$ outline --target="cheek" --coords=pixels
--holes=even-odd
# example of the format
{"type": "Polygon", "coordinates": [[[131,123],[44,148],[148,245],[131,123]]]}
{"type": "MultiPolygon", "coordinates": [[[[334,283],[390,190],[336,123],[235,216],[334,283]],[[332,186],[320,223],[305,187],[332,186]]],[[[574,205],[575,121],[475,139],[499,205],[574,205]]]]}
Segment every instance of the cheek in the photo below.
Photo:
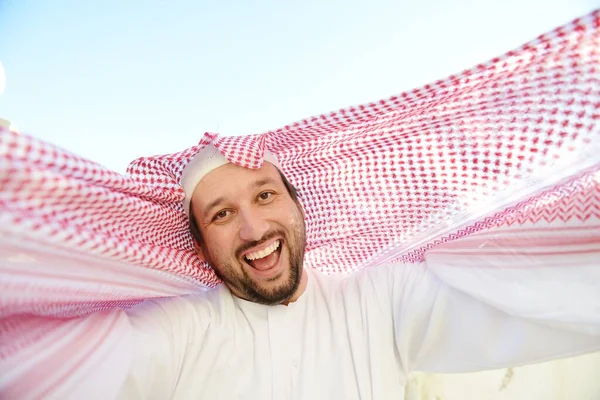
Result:
{"type": "Polygon", "coordinates": [[[213,258],[221,259],[225,257],[231,257],[231,253],[235,250],[232,246],[235,241],[230,231],[224,227],[215,227],[217,228],[208,230],[205,234],[205,240],[208,252],[210,253],[213,258]]]}
{"type": "Polygon", "coordinates": [[[303,219],[301,215],[298,215],[290,221],[290,224],[295,227],[296,231],[297,230],[303,229],[304,225],[304,223],[303,219]]]}
{"type": "Polygon", "coordinates": [[[303,215],[299,209],[295,209],[295,210],[289,213],[286,221],[289,228],[295,231],[302,231],[304,228],[304,224],[305,224],[303,215]]]}

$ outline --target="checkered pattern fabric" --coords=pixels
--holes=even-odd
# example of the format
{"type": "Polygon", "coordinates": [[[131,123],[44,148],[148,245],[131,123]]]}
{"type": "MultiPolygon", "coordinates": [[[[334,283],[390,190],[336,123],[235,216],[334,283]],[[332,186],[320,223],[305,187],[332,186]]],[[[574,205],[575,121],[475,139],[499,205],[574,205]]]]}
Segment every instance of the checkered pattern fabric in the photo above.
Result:
{"type": "Polygon", "coordinates": [[[387,262],[420,262],[444,253],[448,259],[465,254],[494,238],[495,248],[527,253],[527,245],[550,246],[556,243],[556,231],[573,239],[560,248],[576,260],[583,245],[588,254],[599,251],[600,207],[600,10],[542,36],[513,51],[458,74],[391,98],[302,120],[273,131],[245,137],[223,137],[207,132],[195,146],[174,154],[140,158],[131,163],[125,176],[32,137],[4,131],[0,132],[0,398],[28,398],[64,395],[79,378],[113,357],[120,345],[120,331],[126,323],[120,311],[149,298],[183,295],[219,284],[211,268],[196,258],[182,204],[181,173],[188,160],[210,142],[231,162],[249,168],[259,168],[266,148],[277,156],[286,176],[298,188],[307,218],[307,251],[304,265],[331,273],[346,273],[387,262]],[[512,240],[514,231],[533,232],[529,241],[512,240]]]}

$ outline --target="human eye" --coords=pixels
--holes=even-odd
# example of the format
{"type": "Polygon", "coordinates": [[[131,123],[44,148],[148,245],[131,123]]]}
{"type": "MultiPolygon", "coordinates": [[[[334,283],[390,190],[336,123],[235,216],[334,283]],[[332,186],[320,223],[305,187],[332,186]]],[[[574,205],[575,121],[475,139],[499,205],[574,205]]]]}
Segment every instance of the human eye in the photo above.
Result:
{"type": "Polygon", "coordinates": [[[273,197],[275,193],[271,191],[263,191],[265,192],[261,192],[257,197],[259,201],[263,203],[268,202],[273,199],[273,197]]]}
{"type": "Polygon", "coordinates": [[[233,211],[229,210],[225,209],[227,210],[222,210],[218,212],[213,216],[212,220],[215,222],[222,222],[226,220],[231,216],[232,212],[233,211]]]}

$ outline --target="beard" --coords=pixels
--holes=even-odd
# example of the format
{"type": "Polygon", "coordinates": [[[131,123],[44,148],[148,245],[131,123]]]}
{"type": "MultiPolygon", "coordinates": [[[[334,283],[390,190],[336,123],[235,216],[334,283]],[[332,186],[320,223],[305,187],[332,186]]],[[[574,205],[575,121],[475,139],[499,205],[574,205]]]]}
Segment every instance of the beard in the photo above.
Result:
{"type": "Polygon", "coordinates": [[[304,220],[300,219],[301,223],[288,232],[281,230],[268,231],[260,240],[246,243],[238,248],[235,252],[236,258],[225,262],[219,260],[208,249],[204,250],[209,264],[213,266],[216,275],[234,292],[240,297],[249,301],[266,305],[272,305],[284,303],[294,295],[301,283],[303,268],[303,261],[306,242],[304,220]],[[253,247],[258,246],[275,237],[282,238],[281,246],[277,251],[283,252],[286,248],[289,256],[289,269],[282,272],[288,275],[281,284],[273,288],[264,287],[250,277],[237,256],[246,250],[253,247]]]}

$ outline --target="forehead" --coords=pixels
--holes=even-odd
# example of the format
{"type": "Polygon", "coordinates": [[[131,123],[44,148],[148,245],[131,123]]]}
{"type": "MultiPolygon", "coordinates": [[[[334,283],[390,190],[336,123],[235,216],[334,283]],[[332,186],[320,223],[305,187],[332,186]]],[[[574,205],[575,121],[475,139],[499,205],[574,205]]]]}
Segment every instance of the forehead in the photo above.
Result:
{"type": "Polygon", "coordinates": [[[258,169],[250,169],[241,167],[230,163],[219,167],[212,171],[203,178],[197,186],[192,196],[192,202],[199,204],[204,204],[209,202],[218,197],[233,197],[238,196],[244,192],[253,190],[259,183],[268,181],[278,185],[283,185],[283,183],[277,169],[273,165],[268,162],[264,162],[262,167],[258,169]]]}

